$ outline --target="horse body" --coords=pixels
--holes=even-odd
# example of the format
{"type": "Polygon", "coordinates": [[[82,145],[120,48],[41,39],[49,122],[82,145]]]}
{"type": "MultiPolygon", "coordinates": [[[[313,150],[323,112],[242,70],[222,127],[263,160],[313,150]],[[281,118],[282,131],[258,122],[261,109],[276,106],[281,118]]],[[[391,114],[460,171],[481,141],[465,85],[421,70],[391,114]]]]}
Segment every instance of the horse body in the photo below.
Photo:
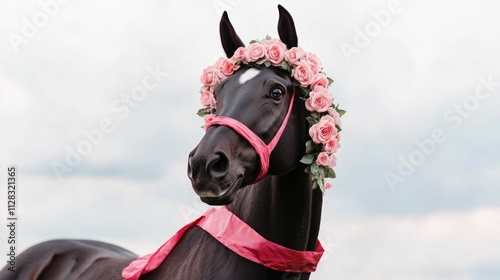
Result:
{"type": "Polygon", "coordinates": [[[121,272],[125,266],[138,257],[129,251],[114,245],[102,242],[87,240],[53,240],[41,243],[29,248],[17,257],[16,262],[15,272],[7,270],[7,267],[0,271],[0,279],[5,280],[22,280],[35,279],[60,280],[79,279],[83,280],[108,279],[122,279],[121,272]]]}
{"type": "MultiPolygon", "coordinates": [[[[296,89],[288,73],[275,67],[263,67],[256,73],[242,77],[251,67],[242,67],[216,88],[217,114],[235,119],[243,123],[267,144],[271,141],[284,121],[290,101],[294,105],[287,124],[275,148],[270,155],[270,163],[267,176],[255,183],[259,173],[259,157],[252,146],[242,137],[232,129],[222,125],[210,127],[198,146],[189,155],[188,174],[194,190],[204,202],[213,205],[227,205],[228,209],[251,227],[264,238],[288,248],[300,251],[314,251],[319,231],[322,205],[322,191],[318,188],[312,190],[311,175],[304,173],[305,166],[299,162],[304,153],[304,148],[308,135],[307,112],[302,101],[292,97],[296,89]]],[[[137,258],[133,253],[119,247],[101,242],[81,240],[53,240],[33,246],[18,256],[16,272],[8,271],[6,266],[0,273],[0,279],[122,279],[121,272],[131,261],[137,258]]],[[[144,275],[140,279],[167,279],[172,280],[223,279],[309,279],[309,273],[289,273],[270,269],[241,257],[227,248],[200,227],[195,226],[188,230],[169,255],[158,268],[144,275]]],[[[224,12],[220,27],[223,48],[229,57],[243,45],[224,12]]],[[[297,37],[292,18],[286,10],[279,5],[280,13],[278,28],[281,40],[290,48],[297,45],[297,37]]]]}

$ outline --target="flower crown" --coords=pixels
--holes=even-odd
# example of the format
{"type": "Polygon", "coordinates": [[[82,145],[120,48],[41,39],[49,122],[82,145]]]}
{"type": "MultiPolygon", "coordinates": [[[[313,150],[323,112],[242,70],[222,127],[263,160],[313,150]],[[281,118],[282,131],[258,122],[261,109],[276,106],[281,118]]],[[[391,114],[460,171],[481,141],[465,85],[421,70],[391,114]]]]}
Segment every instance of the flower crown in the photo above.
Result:
{"type": "Polygon", "coordinates": [[[304,101],[305,107],[310,113],[307,118],[309,125],[309,138],[305,146],[305,154],[300,162],[307,165],[305,172],[311,174],[313,189],[319,187],[323,192],[332,186],[325,178],[335,178],[335,173],[333,169],[336,165],[336,159],[335,154],[340,147],[341,116],[346,112],[333,103],[334,99],[327,88],[334,82],[323,71],[321,62],[315,54],[305,51],[299,47],[294,47],[287,49],[286,45],[280,40],[267,36],[262,40],[252,40],[247,47],[239,47],[231,58],[219,58],[215,64],[204,69],[200,80],[202,84],[200,100],[203,107],[197,112],[204,120],[205,126],[214,119],[216,111],[216,100],[214,96],[214,90],[217,85],[232,74],[243,64],[255,67],[263,66],[268,67],[273,66],[288,71],[294,80],[294,85],[301,89],[302,93],[300,99],[304,101]]]}

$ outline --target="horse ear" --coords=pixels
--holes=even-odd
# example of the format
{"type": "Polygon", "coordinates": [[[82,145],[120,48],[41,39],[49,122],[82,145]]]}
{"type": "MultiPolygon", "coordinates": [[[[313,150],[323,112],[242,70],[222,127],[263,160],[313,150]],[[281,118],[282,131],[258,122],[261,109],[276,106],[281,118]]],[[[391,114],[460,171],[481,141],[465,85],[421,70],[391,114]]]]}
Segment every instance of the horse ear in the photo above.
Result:
{"type": "Polygon", "coordinates": [[[282,6],[278,5],[279,12],[278,31],[281,41],[286,44],[287,48],[289,49],[293,47],[298,47],[298,40],[294,23],[292,17],[288,11],[282,6]]]}
{"type": "Polygon", "coordinates": [[[240,47],[244,47],[244,44],[236,33],[229,19],[226,11],[224,11],[220,23],[220,34],[222,45],[227,57],[232,57],[235,51],[240,47]]]}

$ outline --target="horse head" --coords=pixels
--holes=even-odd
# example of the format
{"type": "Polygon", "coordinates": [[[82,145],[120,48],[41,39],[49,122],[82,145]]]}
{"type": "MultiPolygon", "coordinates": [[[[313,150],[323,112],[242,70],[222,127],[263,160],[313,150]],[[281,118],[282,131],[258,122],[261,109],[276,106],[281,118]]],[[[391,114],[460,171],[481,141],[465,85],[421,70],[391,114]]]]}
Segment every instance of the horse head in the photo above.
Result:
{"type": "MultiPolygon", "coordinates": [[[[260,65],[260,67],[244,65],[216,86],[213,93],[217,104],[216,119],[230,120],[238,125],[232,125],[222,122],[216,122],[208,127],[206,133],[199,143],[189,155],[188,166],[188,174],[194,190],[204,202],[213,205],[230,204],[238,190],[259,180],[266,175],[278,175],[286,173],[294,169],[303,155],[307,132],[304,104],[295,93],[296,87],[288,72],[278,67],[260,65]],[[252,140],[262,142],[263,149],[271,145],[267,160],[258,146],[252,144],[252,140]]],[[[232,56],[238,48],[244,45],[232,25],[225,11],[220,22],[220,32],[223,49],[228,57],[232,56]]],[[[280,39],[288,49],[297,46],[297,37],[292,17],[283,7],[279,6],[280,15],[278,25],[280,39]]]]}

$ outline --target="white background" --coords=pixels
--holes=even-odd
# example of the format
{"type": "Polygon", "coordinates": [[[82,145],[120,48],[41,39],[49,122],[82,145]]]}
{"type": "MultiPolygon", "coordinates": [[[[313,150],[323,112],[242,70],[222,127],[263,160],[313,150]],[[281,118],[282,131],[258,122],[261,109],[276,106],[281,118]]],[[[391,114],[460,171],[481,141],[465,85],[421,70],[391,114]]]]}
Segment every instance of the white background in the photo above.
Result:
{"type": "MultiPolygon", "coordinates": [[[[0,5],[0,150],[1,182],[6,182],[6,167],[14,163],[18,168],[18,252],[36,243],[53,238],[87,238],[112,242],[142,255],[153,251],[183,225],[200,214],[206,208],[195,196],[186,175],[187,155],[203,135],[202,120],[195,115],[199,105],[199,77],[204,67],[212,64],[223,54],[218,33],[218,25],[222,11],[226,10],[243,41],[277,35],[278,1],[211,0],[207,1],[69,1],[51,6],[50,15],[41,6],[49,1],[2,1],[0,5]],[[59,179],[53,169],[55,162],[65,165],[68,151],[87,141],[83,131],[94,131],[102,120],[110,120],[112,127],[81,161],[59,179]],[[149,75],[148,68],[169,73],[125,114],[112,110],[113,106],[124,106],[122,96],[127,97],[149,75]]],[[[326,195],[320,236],[327,251],[313,279],[496,279],[500,273],[500,252],[493,247],[500,245],[500,137],[498,121],[500,117],[500,36],[499,3],[495,1],[324,1],[282,1],[294,18],[301,47],[320,56],[329,76],[334,78],[333,93],[347,113],[343,119],[343,135],[333,187],[326,195]],[[497,83],[488,91],[480,81],[480,77],[497,83]],[[391,18],[375,20],[392,6],[391,18]],[[440,141],[431,140],[435,130],[441,132],[440,141]],[[387,173],[399,177],[399,181],[387,181],[387,173]],[[355,51],[349,54],[342,50],[347,46],[355,51]]],[[[5,226],[0,226],[0,252],[3,257],[7,247],[5,226]]],[[[0,216],[6,216],[6,191],[1,191],[0,216]]]]}

